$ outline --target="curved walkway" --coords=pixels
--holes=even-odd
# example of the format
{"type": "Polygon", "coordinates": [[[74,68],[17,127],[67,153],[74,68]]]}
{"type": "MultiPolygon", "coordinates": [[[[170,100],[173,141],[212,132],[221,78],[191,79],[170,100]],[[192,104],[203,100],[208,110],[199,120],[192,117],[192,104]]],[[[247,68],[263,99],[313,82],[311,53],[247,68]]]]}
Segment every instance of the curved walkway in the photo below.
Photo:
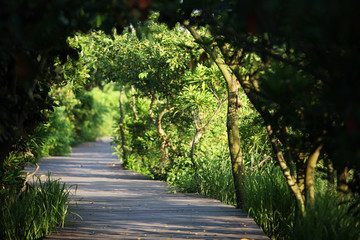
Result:
{"type": "Polygon", "coordinates": [[[40,169],[37,174],[44,179],[50,170],[52,176],[70,185],[77,186],[76,194],[72,197],[70,209],[81,216],[82,220],[75,215],[69,215],[64,228],[58,230],[45,239],[159,239],[268,239],[252,219],[237,209],[213,199],[194,194],[175,194],[166,192],[169,186],[165,183],[153,180],[148,177],[129,170],[125,170],[120,167],[116,156],[112,155],[112,150],[110,144],[110,139],[105,138],[93,143],[85,143],[73,148],[73,153],[68,157],[58,157],[44,158],[39,161],[40,169]]]}

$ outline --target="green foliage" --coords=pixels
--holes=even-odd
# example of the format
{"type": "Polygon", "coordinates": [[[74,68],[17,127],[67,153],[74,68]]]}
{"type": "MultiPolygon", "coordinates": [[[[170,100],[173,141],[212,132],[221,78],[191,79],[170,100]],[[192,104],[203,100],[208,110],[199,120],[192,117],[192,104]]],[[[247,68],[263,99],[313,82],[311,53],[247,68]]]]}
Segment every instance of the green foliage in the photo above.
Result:
{"type": "Polygon", "coordinates": [[[9,156],[5,159],[3,168],[4,170],[0,175],[0,184],[1,182],[0,191],[0,204],[1,202],[8,192],[15,192],[20,190],[23,185],[24,179],[23,174],[24,176],[24,172],[23,170],[26,165],[27,165],[34,160],[32,158],[30,161],[29,156],[26,156],[18,155],[14,152],[9,154],[9,156]]]}
{"type": "Polygon", "coordinates": [[[57,156],[68,155],[71,151],[71,144],[73,141],[73,130],[74,132],[73,126],[67,114],[65,106],[60,106],[55,108],[54,112],[50,114],[49,118],[49,122],[44,125],[45,129],[45,136],[44,143],[41,148],[41,156],[53,155],[57,156]]]}
{"type": "Polygon", "coordinates": [[[29,185],[27,190],[22,195],[18,196],[16,191],[7,191],[1,202],[0,215],[0,237],[3,239],[40,239],[51,233],[52,229],[59,226],[63,227],[65,218],[68,213],[69,200],[68,199],[70,193],[65,183],[62,183],[58,180],[51,179],[49,174],[47,181],[43,182],[39,177],[34,181],[33,185],[29,185]]]}
{"type": "MultiPolygon", "coordinates": [[[[104,82],[113,81],[121,85],[134,85],[137,91],[135,108],[140,119],[134,118],[129,93],[125,108],[126,112],[124,133],[130,155],[126,160],[127,166],[156,178],[166,180],[182,190],[199,192],[233,204],[233,186],[224,131],[225,113],[222,109],[194,143],[194,157],[190,159],[191,145],[194,133],[209,120],[226,93],[220,73],[176,22],[186,19],[199,25],[209,25],[210,32],[202,43],[214,49],[218,46],[241,52],[241,56],[231,56],[229,60],[240,67],[242,76],[238,80],[259,81],[258,90],[255,83],[247,90],[254,94],[252,100],[261,117],[245,99],[240,110],[240,127],[245,164],[249,172],[244,187],[249,210],[270,236],[277,238],[288,237],[291,228],[295,226],[294,234],[303,238],[299,229],[316,228],[317,232],[309,230],[313,237],[331,237],[327,233],[334,232],[323,227],[330,224],[332,229],[340,228],[349,233],[348,238],[356,237],[348,228],[358,228],[358,221],[352,219],[335,221],[333,225],[326,222],[326,217],[345,219],[346,206],[331,213],[330,198],[320,196],[315,200],[316,211],[309,210],[305,217],[293,221],[294,202],[277,168],[272,167],[269,143],[263,124],[271,126],[281,149],[286,151],[286,160],[292,161],[288,167],[303,170],[308,157],[317,146],[324,145],[322,151],[334,161],[334,167],[341,171],[344,167],[359,169],[359,113],[357,105],[359,55],[356,46],[360,34],[352,33],[355,28],[357,4],[319,1],[298,3],[285,1],[271,1],[267,3],[227,0],[219,2],[209,1],[190,2],[186,0],[175,3],[154,0],[154,6],[162,10],[160,18],[175,29],[169,30],[166,26],[152,22],[145,22],[147,37],[139,40],[135,31],[111,37],[100,31],[83,34],[67,39],[74,29],[89,29],[89,26],[103,27],[109,34],[114,15],[121,22],[125,20],[117,9],[122,7],[120,2],[100,3],[62,0],[41,5],[17,2],[6,3],[1,10],[5,17],[0,27],[9,39],[2,39],[0,48],[4,50],[0,58],[0,77],[5,80],[1,88],[0,161],[24,131],[29,135],[54,104],[48,94],[55,85],[67,81],[68,85],[56,91],[58,107],[49,115],[50,122],[40,128],[48,134],[42,151],[54,154],[67,154],[71,145],[86,140],[94,140],[98,135],[109,134],[116,105],[98,90],[89,91],[97,86],[104,87],[104,82]],[[80,61],[70,60],[63,65],[68,55],[77,55],[66,46],[66,38],[72,48],[78,48],[80,61]],[[150,105],[154,116],[152,121],[148,118],[150,105]],[[164,145],[169,152],[164,158],[164,145]],[[269,162],[270,168],[259,167],[269,162]],[[334,34],[334,29],[340,29],[340,34],[334,34]]],[[[20,182],[21,164],[18,169],[10,169],[4,164],[8,177],[3,177],[3,188],[17,188],[20,182]]],[[[32,145],[26,145],[20,149],[26,152],[32,145]]],[[[354,176],[352,185],[356,187],[358,179],[354,176]]],[[[140,29],[134,21],[133,28],[140,29]]],[[[296,170],[291,175],[296,178],[296,170]]]]}
{"type": "Polygon", "coordinates": [[[312,240],[323,240],[327,239],[331,240],[344,239],[353,239],[360,240],[360,221],[356,212],[360,211],[359,206],[355,207],[354,202],[359,201],[358,196],[341,197],[334,191],[327,190],[319,193],[313,206],[310,207],[305,216],[301,216],[295,220],[293,233],[289,239],[299,240],[303,240],[307,239],[312,240]]]}
{"type": "MultiPolygon", "coordinates": [[[[219,158],[211,159],[208,158],[204,159],[197,159],[200,164],[198,174],[200,184],[199,185],[199,193],[219,200],[227,204],[232,205],[236,205],[235,196],[235,191],[232,172],[231,168],[230,159],[226,154],[223,158],[219,158]]],[[[224,153],[228,153],[227,149],[224,149],[224,153]]],[[[222,146],[225,148],[228,146],[224,145],[222,146]]]]}
{"type": "Polygon", "coordinates": [[[73,107],[72,113],[74,117],[75,133],[75,144],[86,141],[95,141],[97,136],[98,126],[100,121],[100,117],[102,113],[102,109],[100,109],[96,105],[93,95],[89,92],[83,92],[77,96],[79,103],[73,107]],[[100,112],[96,111],[100,110],[100,112]]]}
{"type": "MultiPolygon", "coordinates": [[[[239,81],[250,80],[247,85],[251,100],[264,119],[266,125],[271,127],[275,136],[281,143],[279,147],[287,152],[285,157],[293,174],[304,170],[303,157],[307,158],[320,145],[322,157],[330,158],[336,170],[340,173],[346,168],[359,172],[360,167],[359,154],[360,119],[359,104],[359,76],[360,48],[354,43],[359,42],[360,34],[356,30],[359,4],[354,0],[344,3],[337,1],[304,1],[300,2],[279,0],[266,2],[245,0],[241,1],[227,0],[219,2],[209,1],[200,1],[195,3],[186,0],[173,3],[160,0],[155,6],[160,12],[160,19],[172,27],[188,18],[192,26],[206,26],[219,47],[230,50],[230,52],[223,51],[231,65],[238,65],[232,70],[240,69],[239,81]],[[238,56],[231,55],[240,52],[238,56]]],[[[353,184],[348,185],[358,193],[360,177],[356,177],[353,184]]],[[[211,43],[204,42],[208,47],[211,43]]]]}
{"type": "Polygon", "coordinates": [[[287,185],[279,167],[275,167],[270,165],[270,166],[256,168],[253,170],[249,170],[245,178],[244,184],[245,196],[245,203],[242,209],[250,214],[266,234],[273,239],[287,239],[290,235],[294,225],[296,202],[291,192],[287,185]]]}
{"type": "Polygon", "coordinates": [[[360,239],[360,223],[358,217],[359,206],[356,204],[358,196],[352,196],[341,198],[339,194],[325,186],[327,182],[317,178],[317,185],[319,186],[316,199],[312,206],[309,206],[305,216],[295,216],[296,202],[291,192],[288,188],[279,168],[271,165],[249,171],[245,178],[244,187],[246,195],[246,201],[243,210],[247,211],[254,219],[257,223],[271,239],[296,239],[300,240],[311,239],[360,239]]]}
{"type": "MultiPolygon", "coordinates": [[[[204,61],[206,54],[200,52],[181,29],[168,30],[163,25],[148,22],[149,35],[140,41],[132,31],[123,35],[110,37],[101,32],[93,32],[87,35],[79,34],[69,40],[70,45],[79,47],[82,57],[73,76],[84,81],[86,88],[90,88],[102,81],[112,81],[128,87],[132,85],[136,87],[135,106],[130,103],[132,97],[127,89],[125,104],[124,134],[129,153],[126,166],[155,178],[165,180],[173,184],[176,190],[198,192],[234,205],[234,193],[231,170],[224,133],[224,110],[221,111],[196,142],[194,160],[190,160],[191,144],[195,129],[205,124],[217,108],[219,101],[226,97],[226,92],[220,72],[209,62],[204,61]],[[154,124],[149,117],[150,105],[156,121],[167,105],[168,110],[159,121],[154,124]],[[160,148],[167,143],[168,157],[164,158],[160,148]],[[167,139],[160,133],[159,126],[164,130],[167,139]],[[134,107],[139,119],[135,119],[134,107]],[[194,64],[196,68],[188,69],[194,64]]],[[[272,125],[283,148],[290,151],[286,154],[308,153],[318,143],[314,141],[315,137],[323,134],[323,121],[314,121],[317,119],[328,120],[324,114],[323,84],[316,75],[302,69],[304,56],[287,45],[275,46],[267,50],[279,57],[266,63],[257,43],[264,43],[263,39],[248,36],[244,39],[247,52],[242,57],[241,72],[247,80],[259,79],[260,92],[256,94],[260,102],[255,102],[257,108],[265,106],[271,118],[265,120],[258,114],[241,93],[240,127],[245,164],[248,170],[248,175],[244,184],[246,205],[244,206],[272,238],[290,238],[295,224],[301,224],[299,219],[295,220],[295,201],[278,168],[272,166],[272,157],[267,133],[263,127],[264,123],[272,125]],[[284,128],[287,132],[285,137],[280,137],[284,128]],[[298,64],[288,64],[287,60],[298,64]]],[[[89,131],[99,119],[91,110],[97,108],[89,93],[75,91],[79,104],[74,108],[74,119],[82,119],[75,127],[77,135],[91,139],[93,132],[89,131]]],[[[336,114],[331,117],[335,124],[339,124],[336,114]]],[[[118,129],[116,143],[121,144],[118,129]]],[[[212,44],[212,38],[207,38],[208,43],[212,44]]],[[[118,153],[124,150],[117,146],[118,153]]],[[[220,40],[219,45],[225,43],[220,40]]]]}
{"type": "Polygon", "coordinates": [[[118,123],[119,113],[119,91],[116,89],[115,84],[106,84],[102,89],[98,88],[93,88],[92,92],[94,99],[95,107],[94,111],[101,114],[101,119],[98,124],[97,127],[99,131],[97,136],[109,136],[113,135],[113,131],[114,125],[118,123]]]}
{"type": "Polygon", "coordinates": [[[112,135],[112,130],[114,122],[117,118],[118,112],[118,91],[115,90],[113,85],[109,84],[105,85],[102,90],[99,88],[95,88],[90,91],[79,91],[72,83],[61,88],[54,89],[53,94],[58,103],[53,112],[49,113],[49,122],[39,126],[36,133],[41,136],[41,144],[33,150],[39,152],[38,157],[50,155],[66,155],[71,153],[71,147],[85,141],[93,141],[98,137],[112,135]],[[74,94],[74,88],[77,89],[78,94],[74,94]]]}
{"type": "MultiPolygon", "coordinates": [[[[105,2],[74,0],[42,1],[30,2],[19,0],[9,1],[1,0],[0,14],[2,18],[0,25],[1,34],[0,39],[0,77],[1,81],[0,92],[0,169],[6,157],[20,138],[32,133],[37,126],[45,121],[46,112],[53,109],[54,103],[49,95],[52,86],[65,83],[69,79],[58,76],[61,64],[65,62],[68,56],[75,60],[78,56],[77,52],[67,44],[67,38],[77,31],[87,32],[95,27],[100,27],[108,33],[112,32],[113,28],[117,27],[118,32],[131,21],[135,25],[135,17],[130,14],[126,14],[124,10],[125,3],[121,1],[105,2]]],[[[137,9],[138,16],[146,16],[149,9],[137,9]]],[[[86,68],[74,70],[77,76],[86,74],[86,68]]],[[[131,4],[125,7],[129,10],[137,7],[131,4]]],[[[79,82],[87,82],[82,78],[79,82]]]]}

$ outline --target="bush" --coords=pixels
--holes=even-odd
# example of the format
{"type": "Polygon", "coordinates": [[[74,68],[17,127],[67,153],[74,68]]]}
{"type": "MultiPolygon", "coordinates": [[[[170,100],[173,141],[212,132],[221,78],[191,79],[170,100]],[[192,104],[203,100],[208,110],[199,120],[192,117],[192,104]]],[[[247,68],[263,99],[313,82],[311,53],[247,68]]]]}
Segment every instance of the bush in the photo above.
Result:
{"type": "Polygon", "coordinates": [[[181,192],[194,192],[217,199],[227,204],[235,205],[235,194],[230,159],[224,156],[224,158],[216,159],[218,158],[197,159],[198,167],[198,183],[196,181],[194,168],[185,165],[186,163],[191,166],[191,161],[187,158],[182,159],[183,165],[178,166],[178,168],[173,170],[173,174],[169,174],[168,182],[181,192]]]}
{"type": "Polygon", "coordinates": [[[74,116],[73,124],[75,128],[74,145],[85,141],[95,141],[97,137],[106,136],[111,136],[114,122],[118,117],[119,113],[119,91],[114,90],[114,86],[111,84],[106,84],[103,89],[95,88],[90,91],[84,91],[76,97],[81,102],[72,109],[72,113],[74,116]]]}
{"type": "Polygon", "coordinates": [[[94,88],[91,92],[93,95],[95,104],[94,109],[97,113],[102,111],[101,116],[101,120],[98,126],[98,136],[113,136],[113,130],[114,124],[117,124],[119,120],[119,99],[120,91],[116,90],[113,84],[107,84],[102,89],[98,88],[94,88]]]}
{"type": "Polygon", "coordinates": [[[38,177],[31,186],[22,194],[18,197],[18,191],[11,190],[6,192],[1,202],[0,229],[0,235],[1,239],[13,239],[17,240],[34,239],[39,239],[51,233],[52,229],[58,226],[63,226],[69,205],[69,195],[70,193],[65,183],[61,184],[59,180],[50,179],[50,174],[48,178],[44,183],[38,177]]]}
{"type": "Polygon", "coordinates": [[[118,114],[118,98],[119,92],[114,89],[113,85],[109,84],[105,86],[103,90],[96,88],[90,91],[81,91],[76,94],[74,93],[71,85],[53,91],[53,96],[57,98],[58,106],[54,108],[53,112],[49,113],[49,117],[48,122],[39,126],[33,135],[38,135],[42,142],[41,146],[35,149],[37,157],[41,157],[51,155],[65,156],[71,153],[72,147],[85,141],[94,141],[99,137],[112,135],[112,128],[115,120],[118,114]]]}
{"type": "Polygon", "coordinates": [[[54,155],[61,156],[68,155],[71,151],[71,144],[73,141],[73,134],[74,128],[67,114],[65,106],[60,106],[55,108],[53,113],[49,117],[49,122],[44,125],[45,129],[45,136],[43,140],[43,144],[41,148],[41,156],[54,155]]]}

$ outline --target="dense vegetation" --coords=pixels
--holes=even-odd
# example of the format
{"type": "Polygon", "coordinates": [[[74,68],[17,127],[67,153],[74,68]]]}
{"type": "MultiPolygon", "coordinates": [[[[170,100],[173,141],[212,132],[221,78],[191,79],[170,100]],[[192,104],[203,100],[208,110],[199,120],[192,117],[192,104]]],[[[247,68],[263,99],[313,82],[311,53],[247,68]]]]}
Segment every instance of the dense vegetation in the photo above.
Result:
{"type": "MultiPolygon", "coordinates": [[[[50,154],[68,154],[72,145],[111,133],[112,119],[116,119],[115,145],[124,166],[171,183],[176,191],[196,192],[213,197],[249,212],[272,239],[360,239],[359,204],[360,169],[359,162],[359,83],[358,78],[359,50],[356,46],[360,35],[356,26],[358,4],[319,1],[298,3],[283,1],[271,1],[265,4],[246,1],[199,2],[185,1],[174,2],[162,1],[125,1],[112,4],[62,0],[55,3],[42,4],[4,3],[4,16],[13,15],[0,26],[14,41],[1,38],[1,77],[5,81],[1,87],[2,97],[0,134],[1,202],[6,202],[8,194],[17,194],[22,185],[21,169],[28,163],[34,163],[38,157],[50,154]],[[46,23],[34,28],[31,24],[40,20],[46,23]],[[150,7],[161,13],[148,15],[150,7]],[[52,9],[45,14],[41,11],[45,9],[52,9]],[[340,29],[334,34],[333,27],[340,29]],[[74,34],[78,29],[85,32],[74,34]],[[96,27],[105,31],[94,31],[96,27]]],[[[15,204],[17,200],[12,199],[8,204],[15,204]]]]}
{"type": "MultiPolygon", "coordinates": [[[[47,182],[42,182],[40,177],[33,179],[23,171],[24,167],[29,164],[35,164],[38,158],[51,155],[69,155],[72,146],[85,141],[95,141],[97,137],[111,135],[113,131],[113,123],[118,114],[118,106],[119,92],[114,89],[114,85],[109,84],[100,88],[96,87],[86,90],[78,85],[73,80],[64,86],[54,86],[50,91],[56,105],[52,111],[48,113],[48,121],[40,124],[35,128],[33,134],[27,136],[26,140],[22,140],[16,145],[17,149],[10,153],[4,162],[5,167],[0,179],[1,185],[0,194],[1,210],[0,225],[0,239],[39,239],[51,233],[54,227],[63,226],[69,203],[70,192],[67,185],[59,182],[59,180],[48,177],[47,182]]],[[[67,65],[60,73],[74,80],[76,79],[67,72],[67,65]]],[[[85,80],[90,76],[85,73],[80,79],[85,80]]]]}
{"type": "Polygon", "coordinates": [[[0,235],[3,239],[41,239],[52,232],[52,229],[58,226],[64,226],[65,221],[65,217],[68,213],[69,199],[70,193],[66,184],[53,179],[49,175],[47,181],[43,183],[39,177],[35,180],[33,187],[29,188],[19,196],[14,195],[18,193],[14,189],[10,190],[15,192],[15,194],[9,193],[3,195],[1,200],[2,204],[1,208],[0,235]]]}

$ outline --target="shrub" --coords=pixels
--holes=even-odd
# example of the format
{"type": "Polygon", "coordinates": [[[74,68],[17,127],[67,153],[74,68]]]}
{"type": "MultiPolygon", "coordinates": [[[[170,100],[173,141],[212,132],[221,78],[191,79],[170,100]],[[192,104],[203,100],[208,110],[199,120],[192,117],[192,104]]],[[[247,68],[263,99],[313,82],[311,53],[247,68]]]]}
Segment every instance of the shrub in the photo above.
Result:
{"type": "Polygon", "coordinates": [[[39,239],[51,233],[52,229],[58,226],[64,226],[64,221],[67,214],[69,203],[69,195],[70,193],[65,183],[61,184],[59,180],[52,179],[49,174],[47,181],[43,182],[38,177],[34,182],[24,193],[19,196],[18,191],[10,190],[5,193],[3,199],[1,200],[0,217],[0,239],[17,239],[21,240],[30,239],[39,239]]]}
{"type": "Polygon", "coordinates": [[[90,91],[81,91],[75,94],[71,88],[71,85],[55,90],[53,94],[57,99],[58,105],[53,112],[49,113],[48,122],[39,126],[33,134],[39,137],[41,144],[34,149],[37,157],[52,155],[64,156],[70,154],[73,146],[86,141],[94,141],[98,137],[111,135],[114,122],[118,113],[118,93],[111,84],[104,86],[103,90],[96,88],[90,91]]]}
{"type": "Polygon", "coordinates": [[[41,148],[41,156],[54,155],[61,156],[68,155],[71,151],[71,143],[73,140],[73,134],[74,128],[66,112],[66,106],[60,106],[55,108],[53,113],[50,114],[49,118],[49,122],[44,125],[45,129],[45,136],[43,140],[43,144],[41,148]]]}

